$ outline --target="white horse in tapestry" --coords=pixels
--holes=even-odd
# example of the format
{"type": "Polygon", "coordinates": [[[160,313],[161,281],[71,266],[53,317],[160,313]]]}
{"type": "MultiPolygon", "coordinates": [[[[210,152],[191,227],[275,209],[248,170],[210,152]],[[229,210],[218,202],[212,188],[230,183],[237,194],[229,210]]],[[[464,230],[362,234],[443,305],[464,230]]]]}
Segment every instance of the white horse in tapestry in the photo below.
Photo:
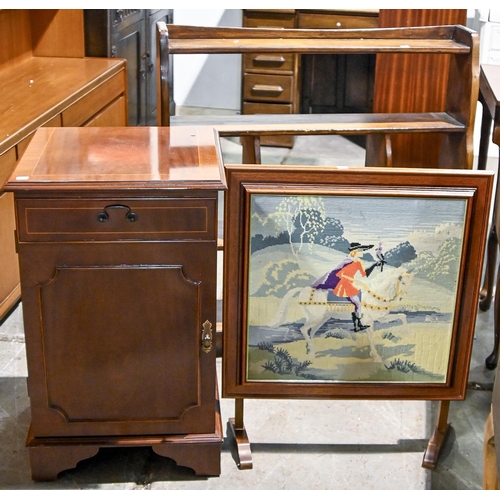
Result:
{"type": "MultiPolygon", "coordinates": [[[[411,280],[411,275],[398,268],[391,268],[387,266],[382,272],[376,272],[368,278],[357,280],[359,287],[362,291],[362,304],[363,322],[370,326],[365,329],[359,331],[367,333],[372,359],[377,362],[383,362],[376,349],[373,338],[373,326],[377,323],[399,319],[405,328],[407,324],[406,316],[403,312],[395,313],[394,311],[406,293],[407,288],[411,280]]],[[[284,296],[275,315],[266,326],[270,328],[277,328],[283,325],[289,308],[296,296],[295,306],[298,317],[305,317],[305,321],[300,330],[306,342],[307,353],[314,356],[315,352],[313,339],[318,330],[329,320],[336,319],[344,321],[350,320],[355,307],[346,299],[331,296],[330,291],[307,286],[292,289],[284,296]]]]}

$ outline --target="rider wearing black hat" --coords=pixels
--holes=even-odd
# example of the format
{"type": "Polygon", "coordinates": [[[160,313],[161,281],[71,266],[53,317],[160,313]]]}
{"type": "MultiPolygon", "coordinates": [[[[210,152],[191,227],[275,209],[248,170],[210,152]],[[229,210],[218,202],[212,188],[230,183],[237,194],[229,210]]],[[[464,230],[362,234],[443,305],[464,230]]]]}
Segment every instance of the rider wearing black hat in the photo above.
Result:
{"type": "Polygon", "coordinates": [[[355,277],[358,273],[364,277],[369,276],[376,267],[381,266],[382,262],[378,261],[369,267],[365,269],[360,259],[364,251],[371,249],[375,245],[363,245],[358,242],[352,242],[349,246],[349,256],[337,265],[334,269],[312,284],[313,288],[324,289],[330,289],[338,297],[345,298],[353,304],[355,309],[352,315],[352,319],[355,332],[363,330],[370,326],[361,324],[361,290],[354,284],[355,277]]]}

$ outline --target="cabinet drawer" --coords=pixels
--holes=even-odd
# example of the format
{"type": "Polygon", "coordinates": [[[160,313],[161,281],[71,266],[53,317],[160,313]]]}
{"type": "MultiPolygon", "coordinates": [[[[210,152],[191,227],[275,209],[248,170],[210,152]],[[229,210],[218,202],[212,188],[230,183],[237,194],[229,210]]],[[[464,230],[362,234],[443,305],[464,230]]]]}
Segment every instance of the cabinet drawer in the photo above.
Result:
{"type": "Polygon", "coordinates": [[[124,92],[125,85],[124,80],[124,72],[122,71],[106,81],[62,112],[62,122],[64,127],[81,126],[117,97],[124,92]]]}
{"type": "Polygon", "coordinates": [[[7,181],[15,167],[17,159],[16,148],[12,147],[4,153],[0,155],[0,189],[2,189],[6,181],[7,181]]]}
{"type": "Polygon", "coordinates": [[[292,102],[293,77],[284,75],[269,75],[245,74],[243,88],[243,100],[248,100],[286,102],[292,102]]]}
{"type": "Polygon", "coordinates": [[[61,127],[62,125],[62,118],[61,114],[59,114],[55,116],[42,125],[42,126],[47,127],[61,127]]]}
{"type": "Polygon", "coordinates": [[[326,15],[310,13],[300,13],[298,24],[299,28],[310,29],[328,29],[332,28],[339,29],[355,29],[374,28],[378,27],[378,16],[345,15],[339,14],[326,15]]]}
{"type": "Polygon", "coordinates": [[[262,28],[295,28],[295,18],[294,14],[267,13],[261,12],[245,12],[243,22],[243,27],[262,28]]]}
{"type": "Polygon", "coordinates": [[[97,115],[93,117],[90,121],[84,125],[88,127],[99,127],[108,126],[113,127],[126,126],[127,122],[126,105],[125,97],[119,97],[118,99],[108,106],[97,115]]]}
{"type": "MultiPolygon", "coordinates": [[[[293,112],[292,104],[260,103],[243,102],[243,114],[292,114],[293,112]]],[[[282,135],[280,136],[261,136],[260,141],[261,145],[266,146],[293,147],[294,141],[294,136],[286,135],[282,135]]]]}
{"type": "Polygon", "coordinates": [[[19,270],[18,257],[16,252],[14,236],[15,228],[14,205],[14,198],[13,193],[0,193],[0,253],[1,257],[0,262],[0,319],[5,315],[19,298],[20,294],[19,283],[19,270]]]}
{"type": "Polygon", "coordinates": [[[294,69],[294,64],[295,58],[293,54],[265,54],[251,53],[243,55],[243,62],[244,72],[258,72],[262,73],[267,72],[284,72],[292,74],[294,69]]]}
{"type": "Polygon", "coordinates": [[[289,104],[259,103],[247,102],[243,102],[243,114],[293,114],[292,104],[289,104]]]}
{"type": "Polygon", "coordinates": [[[103,199],[59,200],[21,199],[17,201],[18,237],[20,242],[41,241],[104,241],[137,240],[160,241],[184,239],[189,240],[215,240],[215,199],[196,199],[103,199]]]}

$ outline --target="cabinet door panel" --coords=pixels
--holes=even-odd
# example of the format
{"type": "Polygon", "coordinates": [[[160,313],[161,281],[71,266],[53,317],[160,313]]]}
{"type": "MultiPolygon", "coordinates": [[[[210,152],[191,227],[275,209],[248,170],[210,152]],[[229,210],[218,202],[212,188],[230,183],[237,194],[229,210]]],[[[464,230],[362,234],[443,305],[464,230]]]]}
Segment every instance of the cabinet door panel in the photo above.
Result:
{"type": "Polygon", "coordinates": [[[134,419],[180,420],[184,412],[198,405],[197,372],[191,368],[197,365],[200,352],[197,332],[202,330],[197,315],[187,308],[179,308],[177,302],[196,305],[199,301],[200,283],[192,280],[184,274],[182,266],[147,267],[135,266],[57,268],[55,276],[50,282],[40,285],[44,337],[44,351],[47,370],[48,404],[64,413],[68,421],[134,419]],[[162,298],[153,305],[149,295],[143,291],[149,288],[156,291],[162,298]],[[167,300],[171,290],[175,291],[175,299],[167,300]],[[177,391],[180,382],[186,387],[183,391],[177,391]]]}
{"type": "Polygon", "coordinates": [[[0,254],[1,258],[0,263],[0,320],[20,298],[20,293],[18,263],[18,258],[15,249],[14,233],[15,229],[15,222],[13,194],[0,192],[0,254]]]}
{"type": "MultiPolygon", "coordinates": [[[[18,263],[18,259],[15,247],[14,233],[16,228],[14,208],[14,198],[13,194],[0,191],[0,320],[8,313],[11,308],[20,298],[20,293],[18,263]]],[[[16,148],[13,147],[0,156],[0,187],[2,187],[13,171],[16,163],[16,148]]]]}
{"type": "Polygon", "coordinates": [[[28,286],[23,301],[27,316],[37,309],[43,334],[39,336],[36,325],[26,324],[26,333],[31,345],[37,342],[41,359],[28,356],[29,375],[37,380],[38,389],[30,392],[32,403],[34,433],[38,436],[76,435],[165,434],[212,432],[214,427],[215,349],[206,354],[201,347],[203,324],[207,319],[215,326],[215,258],[211,257],[214,244],[169,244],[51,245],[36,252],[21,250],[22,269],[36,274],[36,285],[28,286]]]}
{"type": "Polygon", "coordinates": [[[146,76],[144,67],[146,42],[145,33],[145,21],[142,19],[113,34],[112,39],[112,53],[113,57],[122,58],[126,59],[127,63],[128,120],[129,126],[145,125],[146,85],[146,76]]]}
{"type": "MultiPolygon", "coordinates": [[[[156,126],[156,110],[157,106],[156,85],[156,41],[157,31],[156,22],[163,21],[168,24],[173,22],[173,9],[161,9],[156,11],[152,10],[147,11],[147,50],[148,62],[146,70],[146,80],[147,84],[146,93],[146,125],[156,126]]],[[[173,71],[170,69],[168,76],[169,83],[173,89],[173,71]]],[[[171,101],[170,106],[171,112],[174,108],[173,97],[174,96],[170,95],[171,101]]],[[[170,60],[169,64],[170,68],[173,66],[173,56],[169,56],[170,60]]]]}

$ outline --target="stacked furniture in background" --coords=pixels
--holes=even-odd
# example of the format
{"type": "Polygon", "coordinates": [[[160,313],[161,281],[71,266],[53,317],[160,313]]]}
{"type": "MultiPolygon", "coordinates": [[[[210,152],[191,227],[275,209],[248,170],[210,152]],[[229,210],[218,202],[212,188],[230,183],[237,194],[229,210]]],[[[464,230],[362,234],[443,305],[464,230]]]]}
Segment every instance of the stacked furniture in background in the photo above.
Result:
{"type": "Polygon", "coordinates": [[[437,154],[437,164],[420,163],[419,167],[462,168],[473,168],[473,128],[478,91],[479,62],[479,43],[477,33],[462,26],[446,26],[347,30],[311,29],[280,29],[199,27],[158,24],[158,93],[161,97],[161,104],[158,108],[157,125],[163,126],[185,123],[189,118],[171,117],[169,106],[171,90],[169,80],[171,69],[169,56],[177,54],[250,54],[254,53],[267,54],[285,53],[292,54],[382,54],[443,56],[442,63],[448,63],[444,85],[446,90],[443,102],[424,112],[247,115],[232,117],[216,117],[211,120],[221,135],[241,136],[244,147],[244,163],[259,163],[260,139],[270,136],[317,135],[321,134],[366,135],[366,166],[406,166],[392,157],[392,142],[394,137],[433,134],[441,137],[437,154]]]}
{"type": "Polygon", "coordinates": [[[83,10],[2,9],[0,13],[0,255],[0,319],[5,316],[20,299],[19,271],[14,239],[15,229],[13,195],[2,190],[4,184],[22,155],[37,128],[43,126],[57,127],[80,126],[127,126],[127,103],[125,65],[124,60],[100,58],[85,58],[83,10]]]}
{"type": "MultiPolygon", "coordinates": [[[[241,114],[279,114],[369,112],[373,111],[373,98],[375,54],[292,54],[284,52],[269,54],[256,52],[245,54],[242,60],[242,81],[241,114]]],[[[364,10],[330,9],[244,9],[243,14],[243,27],[259,28],[340,29],[378,28],[378,9],[364,10]]],[[[293,143],[293,136],[269,137],[262,138],[262,144],[291,147],[293,143]]]]}
{"type": "Polygon", "coordinates": [[[154,125],[156,121],[156,22],[161,21],[173,23],[173,9],[84,9],[85,55],[92,57],[111,57],[125,59],[126,63],[128,102],[128,126],[147,125],[154,125]]]}

